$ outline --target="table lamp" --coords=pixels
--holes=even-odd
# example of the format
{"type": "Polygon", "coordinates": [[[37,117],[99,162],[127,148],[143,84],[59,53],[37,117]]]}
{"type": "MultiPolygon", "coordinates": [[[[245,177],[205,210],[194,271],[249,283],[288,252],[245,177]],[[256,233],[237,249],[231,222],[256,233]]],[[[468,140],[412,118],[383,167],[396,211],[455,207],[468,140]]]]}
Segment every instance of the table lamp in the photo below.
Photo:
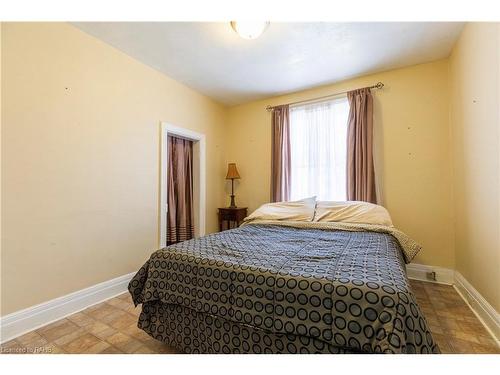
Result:
{"type": "Polygon", "coordinates": [[[236,167],[236,163],[229,163],[228,165],[228,169],[226,177],[226,180],[231,180],[231,202],[229,208],[236,208],[236,206],[234,197],[234,179],[240,179],[240,176],[236,167]]]}

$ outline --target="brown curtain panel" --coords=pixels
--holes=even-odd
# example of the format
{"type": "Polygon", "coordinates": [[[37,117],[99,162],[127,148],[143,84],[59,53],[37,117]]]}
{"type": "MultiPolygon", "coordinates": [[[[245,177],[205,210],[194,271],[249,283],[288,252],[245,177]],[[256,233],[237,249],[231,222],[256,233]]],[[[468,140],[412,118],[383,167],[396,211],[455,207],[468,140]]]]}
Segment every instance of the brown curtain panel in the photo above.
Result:
{"type": "Polygon", "coordinates": [[[376,203],[376,196],[375,179],[373,159],[373,99],[369,88],[365,88],[351,91],[347,94],[350,107],[348,121],[347,144],[347,199],[376,203]]]}
{"type": "Polygon", "coordinates": [[[168,161],[167,182],[167,197],[168,201],[167,224],[167,245],[169,245],[190,239],[194,237],[193,200],[193,146],[192,141],[170,136],[168,136],[167,147],[168,161]]]}
{"type": "Polygon", "coordinates": [[[272,114],[272,155],[271,178],[271,199],[273,202],[288,201],[290,197],[291,179],[290,129],[289,112],[289,105],[282,105],[274,108],[272,114]]]}

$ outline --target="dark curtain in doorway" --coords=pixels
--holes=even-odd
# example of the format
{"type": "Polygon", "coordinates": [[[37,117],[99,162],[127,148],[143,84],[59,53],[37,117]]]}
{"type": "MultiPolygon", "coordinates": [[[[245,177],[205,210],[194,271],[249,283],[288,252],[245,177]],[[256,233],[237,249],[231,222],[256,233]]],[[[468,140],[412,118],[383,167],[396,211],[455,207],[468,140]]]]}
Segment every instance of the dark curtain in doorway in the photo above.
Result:
{"type": "Polygon", "coordinates": [[[167,185],[168,213],[167,211],[167,245],[169,245],[190,239],[194,237],[193,196],[193,142],[180,138],[168,136],[167,147],[168,158],[167,185]]]}

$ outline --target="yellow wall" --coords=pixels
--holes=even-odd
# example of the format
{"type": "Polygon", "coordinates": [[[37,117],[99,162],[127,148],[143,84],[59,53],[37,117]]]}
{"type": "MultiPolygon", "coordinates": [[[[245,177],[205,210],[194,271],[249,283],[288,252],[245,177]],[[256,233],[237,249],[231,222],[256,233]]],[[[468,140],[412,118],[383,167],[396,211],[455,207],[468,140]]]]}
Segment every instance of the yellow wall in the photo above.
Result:
{"type": "Polygon", "coordinates": [[[2,235],[2,315],[135,271],[157,247],[158,231],[159,147],[159,122],[164,121],[206,134],[207,150],[207,231],[216,231],[216,209],[223,201],[225,167],[222,152],[224,137],[225,108],[210,99],[142,64],[115,49],[67,24],[57,23],[4,23],[2,31],[2,235]]]}
{"type": "Polygon", "coordinates": [[[237,186],[236,195],[238,205],[249,205],[250,211],[270,199],[270,157],[271,141],[270,114],[265,110],[266,106],[306,99],[373,84],[380,80],[386,85],[383,90],[374,92],[376,147],[379,151],[377,158],[377,170],[383,193],[383,202],[390,212],[396,226],[404,231],[424,246],[415,262],[454,268],[454,259],[452,225],[451,170],[449,130],[448,60],[435,62],[363,77],[332,85],[241,105],[228,109],[228,142],[227,162],[236,162],[242,178],[237,186]]]}
{"type": "Polygon", "coordinates": [[[500,24],[474,23],[466,26],[453,51],[450,61],[451,122],[454,168],[453,179],[454,193],[456,268],[496,309],[500,310],[500,170],[500,114],[499,110],[500,96],[500,24]]]}

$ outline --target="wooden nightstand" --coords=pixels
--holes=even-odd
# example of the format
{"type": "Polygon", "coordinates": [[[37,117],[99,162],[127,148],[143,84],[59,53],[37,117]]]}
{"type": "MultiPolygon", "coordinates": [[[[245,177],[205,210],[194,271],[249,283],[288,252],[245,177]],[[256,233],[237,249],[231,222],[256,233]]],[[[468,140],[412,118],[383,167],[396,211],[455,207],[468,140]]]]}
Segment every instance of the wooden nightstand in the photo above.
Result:
{"type": "Polygon", "coordinates": [[[218,208],[219,231],[223,231],[223,223],[226,222],[226,229],[230,229],[239,226],[243,220],[247,215],[247,207],[241,207],[233,208],[228,207],[224,208],[218,208]],[[231,226],[231,223],[235,224],[235,226],[231,226]]]}

